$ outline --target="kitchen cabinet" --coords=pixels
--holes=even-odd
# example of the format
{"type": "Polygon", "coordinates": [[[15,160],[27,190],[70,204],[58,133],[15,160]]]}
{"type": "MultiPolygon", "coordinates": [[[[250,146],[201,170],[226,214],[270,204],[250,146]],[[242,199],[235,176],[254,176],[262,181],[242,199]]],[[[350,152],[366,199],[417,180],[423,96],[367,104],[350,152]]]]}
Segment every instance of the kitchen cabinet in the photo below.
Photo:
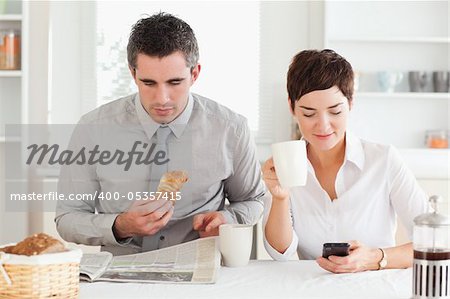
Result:
{"type": "Polygon", "coordinates": [[[431,71],[449,71],[449,1],[443,1],[326,1],[324,12],[324,47],[333,49],[348,59],[359,77],[359,86],[354,99],[354,106],[349,125],[350,129],[362,137],[374,141],[393,144],[399,148],[417,149],[424,148],[426,130],[437,129],[449,129],[449,93],[433,93],[431,71]],[[402,79],[392,92],[381,92],[378,80],[379,72],[397,72],[402,74],[402,79]],[[424,92],[409,92],[408,71],[427,71],[427,81],[424,92]]]}
{"type": "MultiPolygon", "coordinates": [[[[5,138],[5,124],[10,124],[21,123],[26,117],[25,113],[26,99],[25,81],[27,77],[24,68],[17,70],[0,70],[0,125],[0,144],[8,142],[17,142],[17,138],[5,138]]],[[[17,14],[9,14],[0,14],[0,32],[2,31],[13,30],[20,33],[21,47],[21,55],[22,60],[26,60],[26,40],[25,42],[27,32],[25,32],[26,24],[23,13],[17,14]]],[[[3,43],[3,34],[2,39],[0,43],[3,43]]]]}
{"type": "Polygon", "coordinates": [[[24,212],[15,212],[5,211],[5,203],[7,199],[5,194],[6,176],[5,170],[6,158],[5,152],[19,151],[20,139],[13,136],[7,136],[5,129],[5,124],[19,124],[28,122],[28,70],[26,62],[28,58],[28,5],[26,1],[6,1],[6,10],[0,14],[0,31],[12,29],[16,32],[20,33],[21,49],[20,55],[22,62],[20,70],[0,70],[0,244],[8,242],[13,242],[23,238],[28,234],[28,215],[24,212]]]}

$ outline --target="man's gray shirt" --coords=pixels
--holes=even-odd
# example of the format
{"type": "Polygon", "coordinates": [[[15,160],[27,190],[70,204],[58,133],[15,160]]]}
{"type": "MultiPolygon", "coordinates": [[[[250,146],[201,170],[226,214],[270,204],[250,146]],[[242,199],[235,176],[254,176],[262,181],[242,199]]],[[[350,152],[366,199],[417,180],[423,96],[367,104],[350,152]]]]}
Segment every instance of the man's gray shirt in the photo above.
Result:
{"type": "MultiPolygon", "coordinates": [[[[168,161],[168,170],[182,170],[187,172],[189,179],[181,190],[181,199],[176,201],[174,213],[168,224],[156,234],[146,238],[146,250],[152,250],[178,244],[198,238],[198,232],[194,231],[192,226],[193,216],[199,213],[221,210],[228,223],[256,223],[262,214],[263,208],[261,197],[265,190],[261,178],[260,167],[255,154],[255,147],[245,118],[211,100],[192,93],[182,114],[169,124],[171,131],[167,141],[168,161]],[[227,198],[230,204],[224,205],[227,198]]],[[[139,192],[150,192],[150,178],[153,164],[137,164],[135,160],[126,171],[124,165],[115,161],[104,165],[97,163],[88,163],[66,166],[62,168],[58,185],[58,192],[68,194],[95,194],[95,200],[59,201],[57,206],[55,219],[58,232],[66,241],[90,245],[101,245],[102,249],[117,254],[128,254],[142,251],[143,237],[135,237],[118,242],[114,236],[112,229],[115,219],[121,213],[127,211],[139,192]]],[[[107,149],[112,152],[119,150],[127,154],[136,142],[149,145],[145,148],[141,147],[145,157],[152,143],[156,143],[156,131],[160,125],[152,120],[141,105],[138,94],[134,94],[102,106],[82,117],[72,135],[69,148],[78,150],[82,148],[91,149],[98,145],[100,151],[107,149]]]]}

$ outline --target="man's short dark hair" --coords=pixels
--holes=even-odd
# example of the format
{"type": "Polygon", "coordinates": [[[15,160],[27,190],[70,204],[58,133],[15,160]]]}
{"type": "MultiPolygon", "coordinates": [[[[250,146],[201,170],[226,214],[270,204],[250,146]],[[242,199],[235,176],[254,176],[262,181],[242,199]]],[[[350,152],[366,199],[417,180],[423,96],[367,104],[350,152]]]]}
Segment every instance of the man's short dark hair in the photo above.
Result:
{"type": "Polygon", "coordinates": [[[302,96],[313,91],[328,89],[336,85],[349,102],[352,101],[354,86],[354,76],[352,67],[347,60],[332,50],[328,49],[320,50],[305,50],[295,55],[290,65],[287,75],[287,89],[293,111],[295,107],[295,102],[299,100],[302,96]]]}
{"type": "Polygon", "coordinates": [[[199,53],[197,41],[194,33],[190,26],[182,20],[168,13],[160,12],[149,17],[141,19],[135,24],[134,24],[128,41],[127,52],[128,63],[132,68],[136,68],[137,56],[141,53],[150,56],[155,56],[161,58],[168,56],[175,52],[179,51],[183,53],[188,67],[192,68],[197,65],[199,57],[199,53]]]}

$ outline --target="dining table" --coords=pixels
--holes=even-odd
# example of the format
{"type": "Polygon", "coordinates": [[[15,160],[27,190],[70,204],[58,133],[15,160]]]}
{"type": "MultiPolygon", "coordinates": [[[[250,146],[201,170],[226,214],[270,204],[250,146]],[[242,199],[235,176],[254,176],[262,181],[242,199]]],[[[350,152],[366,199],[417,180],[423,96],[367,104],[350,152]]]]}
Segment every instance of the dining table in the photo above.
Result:
{"type": "Polygon", "coordinates": [[[113,282],[86,282],[80,283],[80,299],[94,298],[130,298],[134,299],[143,298],[278,298],[377,298],[383,299],[406,298],[412,298],[412,273],[411,268],[405,269],[386,269],[375,271],[367,271],[356,273],[334,274],[323,269],[313,260],[302,260],[281,262],[269,260],[251,260],[248,265],[234,268],[230,267],[219,267],[216,282],[212,284],[125,283],[113,282]]]}

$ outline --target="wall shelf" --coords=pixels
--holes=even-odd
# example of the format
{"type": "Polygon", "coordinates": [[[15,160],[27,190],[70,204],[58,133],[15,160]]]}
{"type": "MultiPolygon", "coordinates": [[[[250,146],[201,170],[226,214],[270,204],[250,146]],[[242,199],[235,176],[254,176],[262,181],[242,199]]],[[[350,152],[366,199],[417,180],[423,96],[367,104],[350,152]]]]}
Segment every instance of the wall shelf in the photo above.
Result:
{"type": "Polygon", "coordinates": [[[432,99],[450,99],[450,93],[438,93],[416,92],[394,92],[390,93],[384,92],[356,92],[354,96],[356,98],[386,98],[393,99],[397,98],[414,99],[425,99],[423,98],[432,99]]]}
{"type": "Polygon", "coordinates": [[[450,38],[446,37],[427,37],[422,37],[365,37],[331,37],[327,40],[330,42],[339,42],[348,43],[346,42],[355,43],[441,43],[446,44],[450,43],[450,38]]]}
{"type": "Polygon", "coordinates": [[[10,137],[0,136],[0,143],[18,142],[19,142],[22,140],[18,137],[10,137]]]}
{"type": "Polygon", "coordinates": [[[18,70],[0,70],[0,77],[21,77],[22,75],[22,71],[18,70]]]}
{"type": "Polygon", "coordinates": [[[20,14],[0,14],[0,21],[22,21],[22,15],[20,14]]]}
{"type": "Polygon", "coordinates": [[[398,150],[402,158],[415,175],[416,177],[426,179],[442,179],[446,180],[450,179],[450,175],[448,170],[450,159],[450,149],[440,149],[418,148],[406,148],[398,150]]]}

